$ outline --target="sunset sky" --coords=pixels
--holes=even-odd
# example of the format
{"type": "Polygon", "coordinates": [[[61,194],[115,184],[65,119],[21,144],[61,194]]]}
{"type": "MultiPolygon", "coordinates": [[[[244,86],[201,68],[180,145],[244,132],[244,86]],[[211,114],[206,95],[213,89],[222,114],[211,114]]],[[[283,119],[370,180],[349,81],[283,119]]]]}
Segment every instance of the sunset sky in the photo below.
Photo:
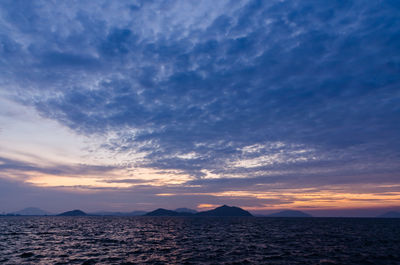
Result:
{"type": "Polygon", "coordinates": [[[0,214],[31,206],[54,212],[73,209],[123,211],[186,207],[202,210],[223,204],[239,206],[254,212],[269,212],[281,209],[297,209],[320,215],[374,215],[388,209],[400,209],[400,2],[395,0],[326,1],[282,0],[260,1],[219,0],[191,1],[32,1],[0,0],[0,214]]]}

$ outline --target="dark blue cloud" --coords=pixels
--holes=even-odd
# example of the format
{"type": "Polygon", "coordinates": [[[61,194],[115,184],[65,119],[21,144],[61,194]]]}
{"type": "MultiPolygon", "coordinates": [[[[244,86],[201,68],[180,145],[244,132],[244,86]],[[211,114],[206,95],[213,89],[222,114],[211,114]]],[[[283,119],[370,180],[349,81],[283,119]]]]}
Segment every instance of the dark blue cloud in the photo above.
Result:
{"type": "Polygon", "coordinates": [[[82,56],[77,54],[65,53],[54,52],[44,53],[41,62],[41,66],[45,68],[62,67],[71,68],[78,67],[84,69],[95,67],[98,65],[97,59],[85,56],[82,56]]]}
{"type": "MultiPolygon", "coordinates": [[[[278,171],[306,169],[310,182],[319,180],[314,175],[324,169],[324,161],[331,161],[331,168],[343,175],[342,181],[373,181],[359,179],[368,163],[382,169],[395,169],[400,155],[400,26],[396,1],[378,1],[241,1],[227,2],[219,9],[212,7],[216,3],[204,1],[194,8],[195,3],[176,1],[147,1],[136,4],[75,2],[69,6],[56,7],[46,2],[31,1],[27,9],[24,1],[5,2],[1,5],[0,52],[2,56],[0,68],[6,70],[4,76],[17,90],[18,100],[35,107],[42,115],[56,120],[82,134],[91,135],[116,133],[102,147],[118,152],[148,152],[143,166],[165,169],[180,169],[200,179],[206,177],[205,170],[219,174],[226,179],[239,172],[262,183],[268,180],[259,177],[268,169],[278,171]],[[232,166],[237,161],[259,158],[259,165],[249,167],[241,165],[232,166]],[[244,147],[261,145],[257,151],[243,152],[244,147]],[[282,143],[280,150],[275,150],[269,143],[282,143]],[[343,170],[339,165],[354,161],[343,170]],[[52,8],[59,12],[48,12],[52,8]]],[[[323,181],[328,184],[334,176],[323,181]]]]}
{"type": "Polygon", "coordinates": [[[93,174],[102,174],[106,172],[109,172],[117,168],[112,166],[93,165],[81,164],[70,165],[60,164],[56,164],[44,166],[40,166],[33,163],[2,157],[0,157],[0,165],[1,177],[9,177],[13,176],[14,172],[18,172],[19,177],[28,177],[29,173],[33,172],[38,173],[50,174],[54,176],[63,176],[67,175],[74,176],[74,175],[83,176],[93,174]]]}

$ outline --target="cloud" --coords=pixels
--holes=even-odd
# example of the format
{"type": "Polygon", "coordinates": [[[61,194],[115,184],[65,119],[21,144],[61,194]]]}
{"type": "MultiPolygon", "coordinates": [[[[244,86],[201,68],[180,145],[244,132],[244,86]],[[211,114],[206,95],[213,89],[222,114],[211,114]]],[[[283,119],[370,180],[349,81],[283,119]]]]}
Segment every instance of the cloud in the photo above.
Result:
{"type": "Polygon", "coordinates": [[[296,1],[163,1],[109,2],[72,1],[68,3],[5,1],[0,6],[0,65],[3,95],[35,108],[43,117],[53,119],[79,134],[91,137],[104,137],[106,141],[98,148],[116,153],[142,153],[146,156],[140,161],[127,161],[128,166],[183,171],[194,178],[193,183],[208,186],[220,181],[221,186],[240,185],[286,182],[289,187],[299,182],[325,185],[331,183],[398,182],[395,178],[400,149],[400,90],[400,42],[397,6],[393,1],[331,1],[327,3],[296,1]]]}
{"type": "Polygon", "coordinates": [[[60,164],[54,164],[45,166],[41,165],[38,165],[24,161],[20,161],[3,157],[0,157],[0,168],[2,177],[15,175],[15,172],[19,172],[19,174],[28,176],[32,172],[52,175],[53,176],[63,176],[67,175],[72,176],[78,176],[82,177],[86,175],[90,175],[103,174],[114,170],[118,167],[113,166],[95,165],[90,165],[80,164],[76,165],[60,164]]]}

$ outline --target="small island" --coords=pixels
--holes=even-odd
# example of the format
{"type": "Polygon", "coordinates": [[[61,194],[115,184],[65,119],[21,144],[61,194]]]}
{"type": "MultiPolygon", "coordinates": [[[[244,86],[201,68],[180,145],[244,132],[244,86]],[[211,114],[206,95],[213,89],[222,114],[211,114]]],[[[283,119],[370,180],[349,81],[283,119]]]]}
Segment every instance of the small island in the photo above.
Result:
{"type": "Polygon", "coordinates": [[[378,218],[400,218],[400,212],[392,211],[388,211],[390,212],[387,212],[383,214],[378,216],[378,218]]]}
{"type": "Polygon", "coordinates": [[[284,210],[279,212],[267,215],[266,217],[302,217],[300,218],[313,217],[309,214],[305,213],[301,211],[295,210],[284,210]]]}
{"type": "Polygon", "coordinates": [[[63,212],[63,213],[56,215],[59,216],[87,216],[89,215],[84,212],[80,210],[73,210],[71,211],[63,212]]]}
{"type": "Polygon", "coordinates": [[[183,216],[204,217],[208,216],[219,217],[226,217],[245,216],[249,217],[253,216],[251,213],[238,207],[232,206],[223,205],[212,210],[199,212],[195,212],[195,213],[188,211],[177,211],[162,209],[161,208],[151,212],[150,212],[144,215],[146,216],[183,216]]]}

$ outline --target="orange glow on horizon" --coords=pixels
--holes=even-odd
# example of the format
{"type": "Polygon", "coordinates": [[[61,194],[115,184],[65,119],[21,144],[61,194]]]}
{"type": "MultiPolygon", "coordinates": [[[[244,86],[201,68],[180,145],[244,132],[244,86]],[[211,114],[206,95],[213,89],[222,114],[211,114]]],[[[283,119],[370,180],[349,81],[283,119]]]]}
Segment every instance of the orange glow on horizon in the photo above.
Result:
{"type": "MultiPolygon", "coordinates": [[[[156,169],[142,168],[118,169],[98,175],[94,172],[90,172],[83,176],[42,174],[34,171],[26,171],[24,176],[16,176],[12,178],[40,187],[78,189],[82,192],[96,192],[106,188],[110,191],[114,190],[129,189],[133,190],[138,186],[155,187],[159,192],[154,196],[167,197],[181,196],[196,197],[197,209],[208,209],[217,207],[225,203],[217,204],[209,203],[213,197],[219,202],[226,202],[250,210],[298,209],[303,210],[344,209],[386,207],[395,207],[400,205],[400,191],[393,191],[393,188],[398,188],[398,184],[389,185],[388,183],[380,185],[366,184],[355,189],[353,185],[333,186],[317,188],[304,188],[292,189],[276,188],[280,185],[270,186],[257,186],[257,190],[235,190],[215,192],[185,192],[199,187],[197,186],[184,185],[193,177],[175,170],[169,170],[160,171],[156,169]],[[209,197],[206,202],[202,202],[205,195],[209,197]],[[168,189],[173,186],[174,190],[168,189]],[[160,191],[165,188],[165,192],[160,191]]],[[[10,179],[14,172],[9,171],[10,179]]]]}
{"type": "MultiPolygon", "coordinates": [[[[272,200],[277,202],[272,204],[262,203],[262,206],[252,206],[248,207],[244,206],[242,207],[249,210],[260,210],[287,209],[314,210],[331,209],[351,209],[356,208],[391,207],[400,205],[400,192],[388,192],[383,194],[365,193],[335,192],[322,190],[317,192],[304,193],[295,192],[291,190],[287,190],[286,192],[262,192],[240,191],[230,191],[211,193],[180,193],[179,196],[207,196],[224,197],[228,199],[234,199],[240,202],[240,199],[253,200],[258,204],[264,200],[272,200]]],[[[196,207],[201,208],[214,208],[221,205],[201,203],[196,207]]],[[[179,194],[158,194],[158,196],[173,196],[179,194]]]]}
{"type": "Polygon", "coordinates": [[[222,205],[216,204],[199,204],[198,203],[197,208],[203,210],[213,209],[218,207],[222,205]]]}

